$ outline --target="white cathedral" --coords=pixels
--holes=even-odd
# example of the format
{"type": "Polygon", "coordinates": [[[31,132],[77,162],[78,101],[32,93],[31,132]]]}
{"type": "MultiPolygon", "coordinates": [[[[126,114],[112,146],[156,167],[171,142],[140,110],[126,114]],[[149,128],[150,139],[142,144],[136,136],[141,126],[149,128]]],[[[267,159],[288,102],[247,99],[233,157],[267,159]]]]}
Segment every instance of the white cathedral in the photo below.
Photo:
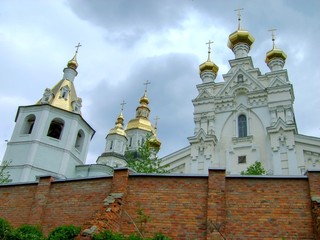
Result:
{"type": "MultiPolygon", "coordinates": [[[[207,174],[209,168],[225,168],[228,174],[238,174],[256,161],[260,162],[270,175],[303,175],[307,169],[320,169],[320,138],[298,134],[293,108],[294,96],[293,87],[288,78],[287,70],[284,69],[286,54],[275,46],[275,41],[273,36],[273,48],[267,53],[265,61],[271,71],[263,74],[253,65],[252,58],[248,55],[255,38],[247,31],[242,29],[240,19],[238,29],[229,36],[228,47],[233,51],[235,58],[229,61],[230,65],[229,71],[223,75],[224,82],[215,82],[219,67],[210,58],[210,40],[209,43],[208,60],[199,66],[202,83],[196,86],[200,94],[192,101],[194,106],[194,135],[188,138],[190,145],[163,158],[163,164],[169,164],[169,171],[173,173],[198,174],[207,174]]],[[[105,150],[97,159],[96,164],[85,165],[89,144],[95,132],[81,115],[81,99],[77,95],[73,82],[77,74],[77,51],[64,70],[63,78],[51,89],[47,88],[42,97],[36,104],[29,106],[20,106],[17,111],[15,128],[6,150],[3,160],[10,163],[8,169],[13,182],[35,181],[38,176],[49,175],[62,179],[91,177],[112,175],[114,168],[125,167],[127,163],[124,155],[126,150],[136,151],[149,135],[151,145],[155,150],[155,154],[159,151],[161,144],[156,134],[157,129],[149,120],[149,100],[145,91],[136,110],[136,115],[124,128],[124,119],[122,111],[106,138],[105,150]]]]}

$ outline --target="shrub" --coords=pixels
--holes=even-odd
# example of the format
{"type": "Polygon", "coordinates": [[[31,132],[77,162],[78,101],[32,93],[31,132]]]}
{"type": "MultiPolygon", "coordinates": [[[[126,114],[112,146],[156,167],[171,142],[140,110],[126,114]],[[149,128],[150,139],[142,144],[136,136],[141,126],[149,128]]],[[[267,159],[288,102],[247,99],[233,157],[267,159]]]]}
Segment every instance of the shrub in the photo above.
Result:
{"type": "Polygon", "coordinates": [[[81,229],[82,228],[71,225],[68,225],[64,226],[60,226],[51,231],[48,236],[48,240],[73,240],[80,232],[81,229]]]}
{"type": "Polygon", "coordinates": [[[97,234],[94,234],[92,238],[92,240],[124,240],[126,239],[125,236],[119,233],[113,233],[112,231],[108,230],[104,231],[103,231],[97,234]]]}
{"type": "Polygon", "coordinates": [[[8,221],[4,220],[5,219],[0,218],[0,238],[1,240],[3,239],[5,240],[10,233],[11,235],[12,229],[12,228],[8,221]]]}
{"type": "Polygon", "coordinates": [[[151,239],[155,240],[172,240],[168,237],[167,237],[161,233],[157,233],[159,234],[156,234],[154,238],[151,239]]]}
{"type": "Polygon", "coordinates": [[[45,239],[41,230],[40,227],[36,226],[28,225],[23,225],[18,228],[14,230],[8,235],[7,240],[31,240],[29,239],[36,240],[43,240],[45,239]]]}
{"type": "Polygon", "coordinates": [[[156,234],[155,237],[151,238],[143,238],[135,234],[131,234],[130,236],[126,237],[123,234],[119,233],[113,233],[112,231],[108,230],[93,235],[92,240],[141,240],[145,239],[154,240],[172,240],[160,233],[156,234]]]}

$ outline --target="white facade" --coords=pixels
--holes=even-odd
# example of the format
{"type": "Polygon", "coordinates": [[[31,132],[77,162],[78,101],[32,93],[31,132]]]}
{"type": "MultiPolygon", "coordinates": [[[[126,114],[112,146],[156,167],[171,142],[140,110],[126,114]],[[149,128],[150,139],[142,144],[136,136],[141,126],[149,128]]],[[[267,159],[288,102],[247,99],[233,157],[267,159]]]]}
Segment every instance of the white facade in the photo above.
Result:
{"type": "Polygon", "coordinates": [[[229,36],[229,46],[235,54],[235,59],[230,60],[230,70],[223,77],[223,82],[215,82],[218,67],[210,59],[200,66],[200,76],[203,82],[197,86],[198,96],[192,101],[194,106],[194,136],[188,138],[190,146],[164,157],[164,164],[169,164],[172,173],[207,173],[207,169],[211,167],[218,168],[225,168],[228,174],[238,174],[256,161],[261,162],[268,174],[281,175],[297,175],[304,174],[306,169],[320,168],[320,138],[298,135],[293,109],[294,97],[293,87],[288,78],[287,71],[283,69],[286,56],[282,50],[274,48],[267,53],[266,61],[271,71],[265,74],[261,74],[259,69],[254,67],[252,60],[248,53],[251,45],[254,40],[249,32],[237,29],[239,30],[229,36]]]}

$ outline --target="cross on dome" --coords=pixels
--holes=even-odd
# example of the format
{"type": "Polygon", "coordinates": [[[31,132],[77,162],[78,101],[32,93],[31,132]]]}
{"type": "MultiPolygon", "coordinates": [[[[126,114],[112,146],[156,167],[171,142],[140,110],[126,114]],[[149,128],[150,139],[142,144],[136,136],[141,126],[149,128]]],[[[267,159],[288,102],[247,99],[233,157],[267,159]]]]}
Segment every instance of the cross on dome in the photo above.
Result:
{"type": "Polygon", "coordinates": [[[157,129],[158,120],[161,119],[157,116],[154,118],[155,122],[155,129],[157,129]]]}
{"type": "Polygon", "coordinates": [[[145,92],[147,92],[147,88],[149,84],[150,84],[152,83],[147,80],[144,84],[145,86],[145,92]]]}
{"type": "Polygon", "coordinates": [[[278,29],[270,29],[267,31],[271,32],[272,39],[273,43],[273,49],[275,49],[276,48],[275,43],[275,36],[274,32],[278,29]]]}
{"type": "Polygon", "coordinates": [[[210,45],[215,42],[209,40],[206,44],[208,44],[208,60],[206,61],[210,61],[211,47],[210,45]]]}
{"type": "Polygon", "coordinates": [[[124,106],[124,105],[127,103],[123,100],[121,104],[120,103],[121,107],[121,112],[123,112],[124,106]]]}
{"type": "Polygon", "coordinates": [[[241,11],[245,9],[243,8],[238,8],[233,11],[237,11],[238,19],[238,30],[241,30],[241,11]]]}
{"type": "Polygon", "coordinates": [[[76,51],[75,53],[77,54],[79,49],[82,45],[80,43],[80,41],[76,47],[75,45],[76,51]]]}

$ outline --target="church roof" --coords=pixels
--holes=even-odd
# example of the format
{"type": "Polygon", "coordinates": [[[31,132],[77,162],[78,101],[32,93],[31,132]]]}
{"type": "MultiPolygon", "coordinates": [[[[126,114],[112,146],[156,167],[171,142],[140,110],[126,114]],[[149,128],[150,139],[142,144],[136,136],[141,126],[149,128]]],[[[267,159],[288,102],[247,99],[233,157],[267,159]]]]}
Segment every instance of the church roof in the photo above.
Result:
{"type": "MultiPolygon", "coordinates": [[[[76,113],[81,114],[80,107],[81,109],[81,102],[82,102],[81,98],[78,98],[73,81],[77,73],[76,68],[77,70],[78,65],[76,57],[78,49],[72,59],[68,61],[67,66],[63,71],[64,73],[63,78],[55,85],[51,89],[47,88],[44,93],[43,96],[36,104],[48,104],[61,109],[72,112],[76,113]]],[[[79,48],[80,44],[78,44],[77,48],[79,48]]]]}

